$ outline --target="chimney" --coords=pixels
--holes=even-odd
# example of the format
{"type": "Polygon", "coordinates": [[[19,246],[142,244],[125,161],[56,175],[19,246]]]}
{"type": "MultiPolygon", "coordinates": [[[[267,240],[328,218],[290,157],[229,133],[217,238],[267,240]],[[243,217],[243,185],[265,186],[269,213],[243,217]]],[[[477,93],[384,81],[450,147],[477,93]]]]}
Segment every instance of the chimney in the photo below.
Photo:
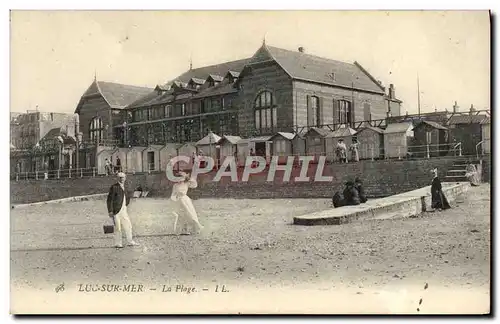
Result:
{"type": "Polygon", "coordinates": [[[456,113],[459,111],[459,106],[457,105],[457,101],[455,101],[455,103],[453,107],[453,112],[456,113]]]}
{"type": "Polygon", "coordinates": [[[393,84],[390,84],[389,91],[389,98],[392,99],[396,99],[395,93],[395,89],[393,84]]]}
{"type": "Polygon", "coordinates": [[[302,46],[298,48],[298,51],[301,53],[305,53],[305,51],[304,46],[303,48],[302,46]]]}
{"type": "Polygon", "coordinates": [[[473,114],[476,110],[473,106],[473,104],[471,104],[470,111],[470,113],[468,114],[472,115],[473,115],[473,114]]]}

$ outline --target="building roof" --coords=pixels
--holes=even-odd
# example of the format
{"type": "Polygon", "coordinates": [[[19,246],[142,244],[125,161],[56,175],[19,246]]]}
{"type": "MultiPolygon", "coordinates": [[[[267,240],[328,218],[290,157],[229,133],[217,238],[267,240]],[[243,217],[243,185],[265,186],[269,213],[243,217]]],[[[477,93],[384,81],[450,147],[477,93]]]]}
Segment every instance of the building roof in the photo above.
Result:
{"type": "Polygon", "coordinates": [[[288,140],[293,140],[297,135],[298,134],[286,132],[277,132],[272,138],[279,136],[283,137],[288,140]]]}
{"type": "Polygon", "coordinates": [[[163,95],[164,95],[164,91],[162,94],[158,94],[158,92],[155,88],[155,90],[133,102],[126,107],[127,108],[134,108],[147,106],[152,104],[149,103],[152,102],[158,99],[163,95]]]}
{"type": "MultiPolygon", "coordinates": [[[[210,78],[214,80],[215,81],[221,82],[224,78],[223,76],[215,74],[210,74],[209,77],[210,78]]],[[[222,75],[227,75],[225,74],[224,74],[222,75]]]]}
{"type": "Polygon", "coordinates": [[[195,145],[207,145],[214,144],[218,143],[221,139],[221,137],[216,134],[212,132],[209,132],[206,136],[197,142],[196,143],[195,145]]]}
{"type": "Polygon", "coordinates": [[[285,71],[288,75],[294,79],[350,88],[358,89],[377,93],[385,95],[385,88],[380,85],[359,63],[355,62],[353,64],[334,60],[320,57],[296,51],[288,50],[270,46],[264,44],[255,54],[252,61],[254,63],[271,59],[276,61],[285,71]]]}
{"type": "Polygon", "coordinates": [[[447,130],[447,128],[434,121],[423,120],[415,127],[419,127],[421,125],[427,125],[437,129],[446,130],[447,130]]]}
{"type": "Polygon", "coordinates": [[[306,136],[310,134],[308,133],[315,133],[321,137],[326,137],[332,133],[332,132],[327,129],[320,128],[316,127],[312,127],[303,135],[306,136]]]}
{"type": "Polygon", "coordinates": [[[384,132],[384,130],[378,127],[375,127],[368,125],[361,128],[357,131],[358,134],[363,131],[366,130],[371,130],[380,134],[383,134],[384,132]]]}
{"type": "Polygon", "coordinates": [[[239,136],[224,135],[222,138],[222,140],[225,140],[234,145],[235,144],[237,144],[240,140],[241,142],[241,137],[239,136]]]}
{"type": "Polygon", "coordinates": [[[75,144],[76,142],[75,138],[71,137],[72,136],[67,136],[63,127],[55,127],[57,128],[53,128],[47,132],[43,138],[39,141],[54,140],[60,136],[63,140],[64,145],[65,144],[75,144]]]}
{"type": "Polygon", "coordinates": [[[491,124],[491,117],[485,117],[487,118],[483,119],[483,121],[481,121],[481,124],[491,124]]]}
{"type": "Polygon", "coordinates": [[[385,134],[400,133],[406,133],[408,130],[413,129],[413,126],[411,122],[404,122],[400,123],[389,123],[384,131],[385,134]]]}
{"type": "Polygon", "coordinates": [[[449,118],[448,125],[463,124],[478,123],[482,123],[482,121],[489,117],[485,115],[469,115],[463,114],[465,115],[455,115],[449,118]]]}
{"type": "Polygon", "coordinates": [[[241,59],[239,60],[231,61],[223,63],[192,69],[185,72],[179,76],[163,85],[163,87],[167,87],[175,81],[181,81],[187,83],[193,78],[201,79],[203,82],[211,75],[227,75],[228,71],[241,72],[246,64],[251,60],[249,59],[241,59]]]}
{"type": "Polygon", "coordinates": [[[330,138],[346,137],[355,135],[357,132],[353,128],[349,127],[342,127],[332,132],[325,137],[330,138]]]}
{"type": "MultiPolygon", "coordinates": [[[[104,98],[111,108],[122,109],[145,96],[151,93],[154,89],[145,87],[141,87],[116,83],[94,80],[94,81],[84,94],[83,97],[99,94],[104,98]]],[[[82,101],[81,100],[75,112],[78,112],[82,101]]]]}
{"type": "Polygon", "coordinates": [[[238,92],[238,91],[234,86],[234,84],[230,83],[222,83],[215,86],[206,88],[202,90],[198,93],[193,96],[193,99],[207,97],[225,94],[238,92]]]}

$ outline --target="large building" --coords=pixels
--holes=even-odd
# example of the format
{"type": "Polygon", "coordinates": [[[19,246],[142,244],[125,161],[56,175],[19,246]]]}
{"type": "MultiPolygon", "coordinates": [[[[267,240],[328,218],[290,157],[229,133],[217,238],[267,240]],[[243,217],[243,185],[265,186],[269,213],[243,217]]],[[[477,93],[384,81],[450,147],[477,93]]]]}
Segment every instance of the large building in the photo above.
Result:
{"type": "Polygon", "coordinates": [[[127,146],[145,146],[155,144],[195,142],[207,135],[209,131],[222,135],[237,135],[245,137],[271,135],[278,131],[293,132],[304,132],[311,127],[319,127],[323,125],[346,124],[367,120],[383,119],[390,115],[399,115],[401,102],[395,96],[395,91],[392,84],[387,95],[384,87],[357,62],[351,64],[323,58],[305,53],[304,48],[294,51],[277,48],[264,44],[250,58],[189,70],[166,84],[150,89],[99,82],[94,82],[81,99],[76,112],[80,115],[81,129],[86,139],[94,140],[100,138],[113,139],[127,146]],[[104,94],[103,85],[118,88],[104,94]],[[111,105],[117,98],[123,99],[119,104],[111,105]],[[107,100],[106,97],[112,95],[115,99],[107,100]],[[133,96],[137,99],[129,103],[133,96]]]}

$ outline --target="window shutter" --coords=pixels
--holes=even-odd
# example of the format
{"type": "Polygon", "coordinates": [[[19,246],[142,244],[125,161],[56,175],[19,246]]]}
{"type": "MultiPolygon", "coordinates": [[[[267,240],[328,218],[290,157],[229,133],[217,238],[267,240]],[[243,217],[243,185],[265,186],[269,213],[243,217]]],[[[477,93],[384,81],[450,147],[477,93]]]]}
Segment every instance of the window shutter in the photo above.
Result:
{"type": "Polygon", "coordinates": [[[319,98],[318,109],[318,113],[317,111],[318,117],[318,121],[319,125],[323,125],[325,120],[324,116],[324,112],[323,107],[324,107],[323,102],[323,97],[321,97],[319,98]]]}
{"type": "Polygon", "coordinates": [[[308,94],[307,96],[307,125],[308,127],[313,125],[315,116],[313,116],[313,113],[311,107],[311,98],[308,94]]]}
{"type": "Polygon", "coordinates": [[[339,122],[338,104],[338,100],[334,99],[333,100],[333,123],[336,124],[339,122]]]}

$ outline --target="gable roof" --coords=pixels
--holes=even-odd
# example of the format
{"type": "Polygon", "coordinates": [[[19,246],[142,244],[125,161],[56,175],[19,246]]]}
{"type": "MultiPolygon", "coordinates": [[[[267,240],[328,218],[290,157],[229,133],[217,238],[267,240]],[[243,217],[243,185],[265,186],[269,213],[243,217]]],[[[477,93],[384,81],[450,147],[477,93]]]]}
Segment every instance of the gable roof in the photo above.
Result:
{"type": "Polygon", "coordinates": [[[399,123],[389,123],[384,131],[385,134],[400,133],[404,133],[413,128],[413,126],[411,122],[403,122],[399,123]]]}
{"type": "Polygon", "coordinates": [[[83,98],[92,95],[100,94],[112,109],[122,109],[150,93],[155,89],[151,88],[134,86],[110,82],[93,80],[93,82],[83,95],[75,111],[78,114],[83,98]]]}
{"type": "Polygon", "coordinates": [[[449,125],[460,124],[481,123],[487,118],[489,118],[485,115],[467,115],[463,114],[465,115],[457,115],[450,117],[450,118],[447,124],[449,125]]]}
{"type": "Polygon", "coordinates": [[[437,129],[446,130],[447,130],[447,128],[443,126],[436,122],[427,120],[423,120],[414,128],[419,127],[422,125],[427,125],[437,129]]]}
{"type": "Polygon", "coordinates": [[[349,127],[342,127],[332,132],[325,137],[329,138],[346,137],[355,135],[357,132],[353,128],[349,127]]]}
{"type": "Polygon", "coordinates": [[[234,145],[241,141],[241,137],[239,136],[224,135],[221,140],[221,141],[223,140],[227,141],[232,144],[234,145]]]}
{"type": "Polygon", "coordinates": [[[196,143],[195,145],[204,145],[217,144],[221,139],[221,137],[216,134],[212,132],[209,132],[206,136],[197,142],[196,143]]]}
{"type": "Polygon", "coordinates": [[[303,135],[308,137],[309,133],[315,133],[321,137],[325,137],[331,134],[332,132],[326,129],[316,127],[312,127],[303,135]]]}
{"type": "Polygon", "coordinates": [[[149,103],[162,96],[165,93],[163,93],[159,95],[157,90],[155,88],[155,90],[146,95],[141,97],[128,105],[127,106],[126,108],[134,108],[147,106],[149,103]]]}
{"type": "Polygon", "coordinates": [[[366,130],[371,130],[380,134],[383,134],[384,132],[384,130],[378,127],[374,127],[370,125],[368,125],[361,128],[357,131],[358,134],[366,130]]]}
{"type": "Polygon", "coordinates": [[[297,135],[298,134],[286,132],[277,132],[272,138],[279,136],[283,137],[288,140],[293,140],[297,135]]]}
{"type": "Polygon", "coordinates": [[[252,63],[256,63],[260,61],[274,60],[283,68],[288,75],[294,79],[321,83],[330,85],[363,90],[385,95],[385,88],[380,85],[359,63],[355,62],[353,64],[320,57],[300,52],[288,50],[270,46],[264,44],[255,54],[252,59],[252,63]]]}

